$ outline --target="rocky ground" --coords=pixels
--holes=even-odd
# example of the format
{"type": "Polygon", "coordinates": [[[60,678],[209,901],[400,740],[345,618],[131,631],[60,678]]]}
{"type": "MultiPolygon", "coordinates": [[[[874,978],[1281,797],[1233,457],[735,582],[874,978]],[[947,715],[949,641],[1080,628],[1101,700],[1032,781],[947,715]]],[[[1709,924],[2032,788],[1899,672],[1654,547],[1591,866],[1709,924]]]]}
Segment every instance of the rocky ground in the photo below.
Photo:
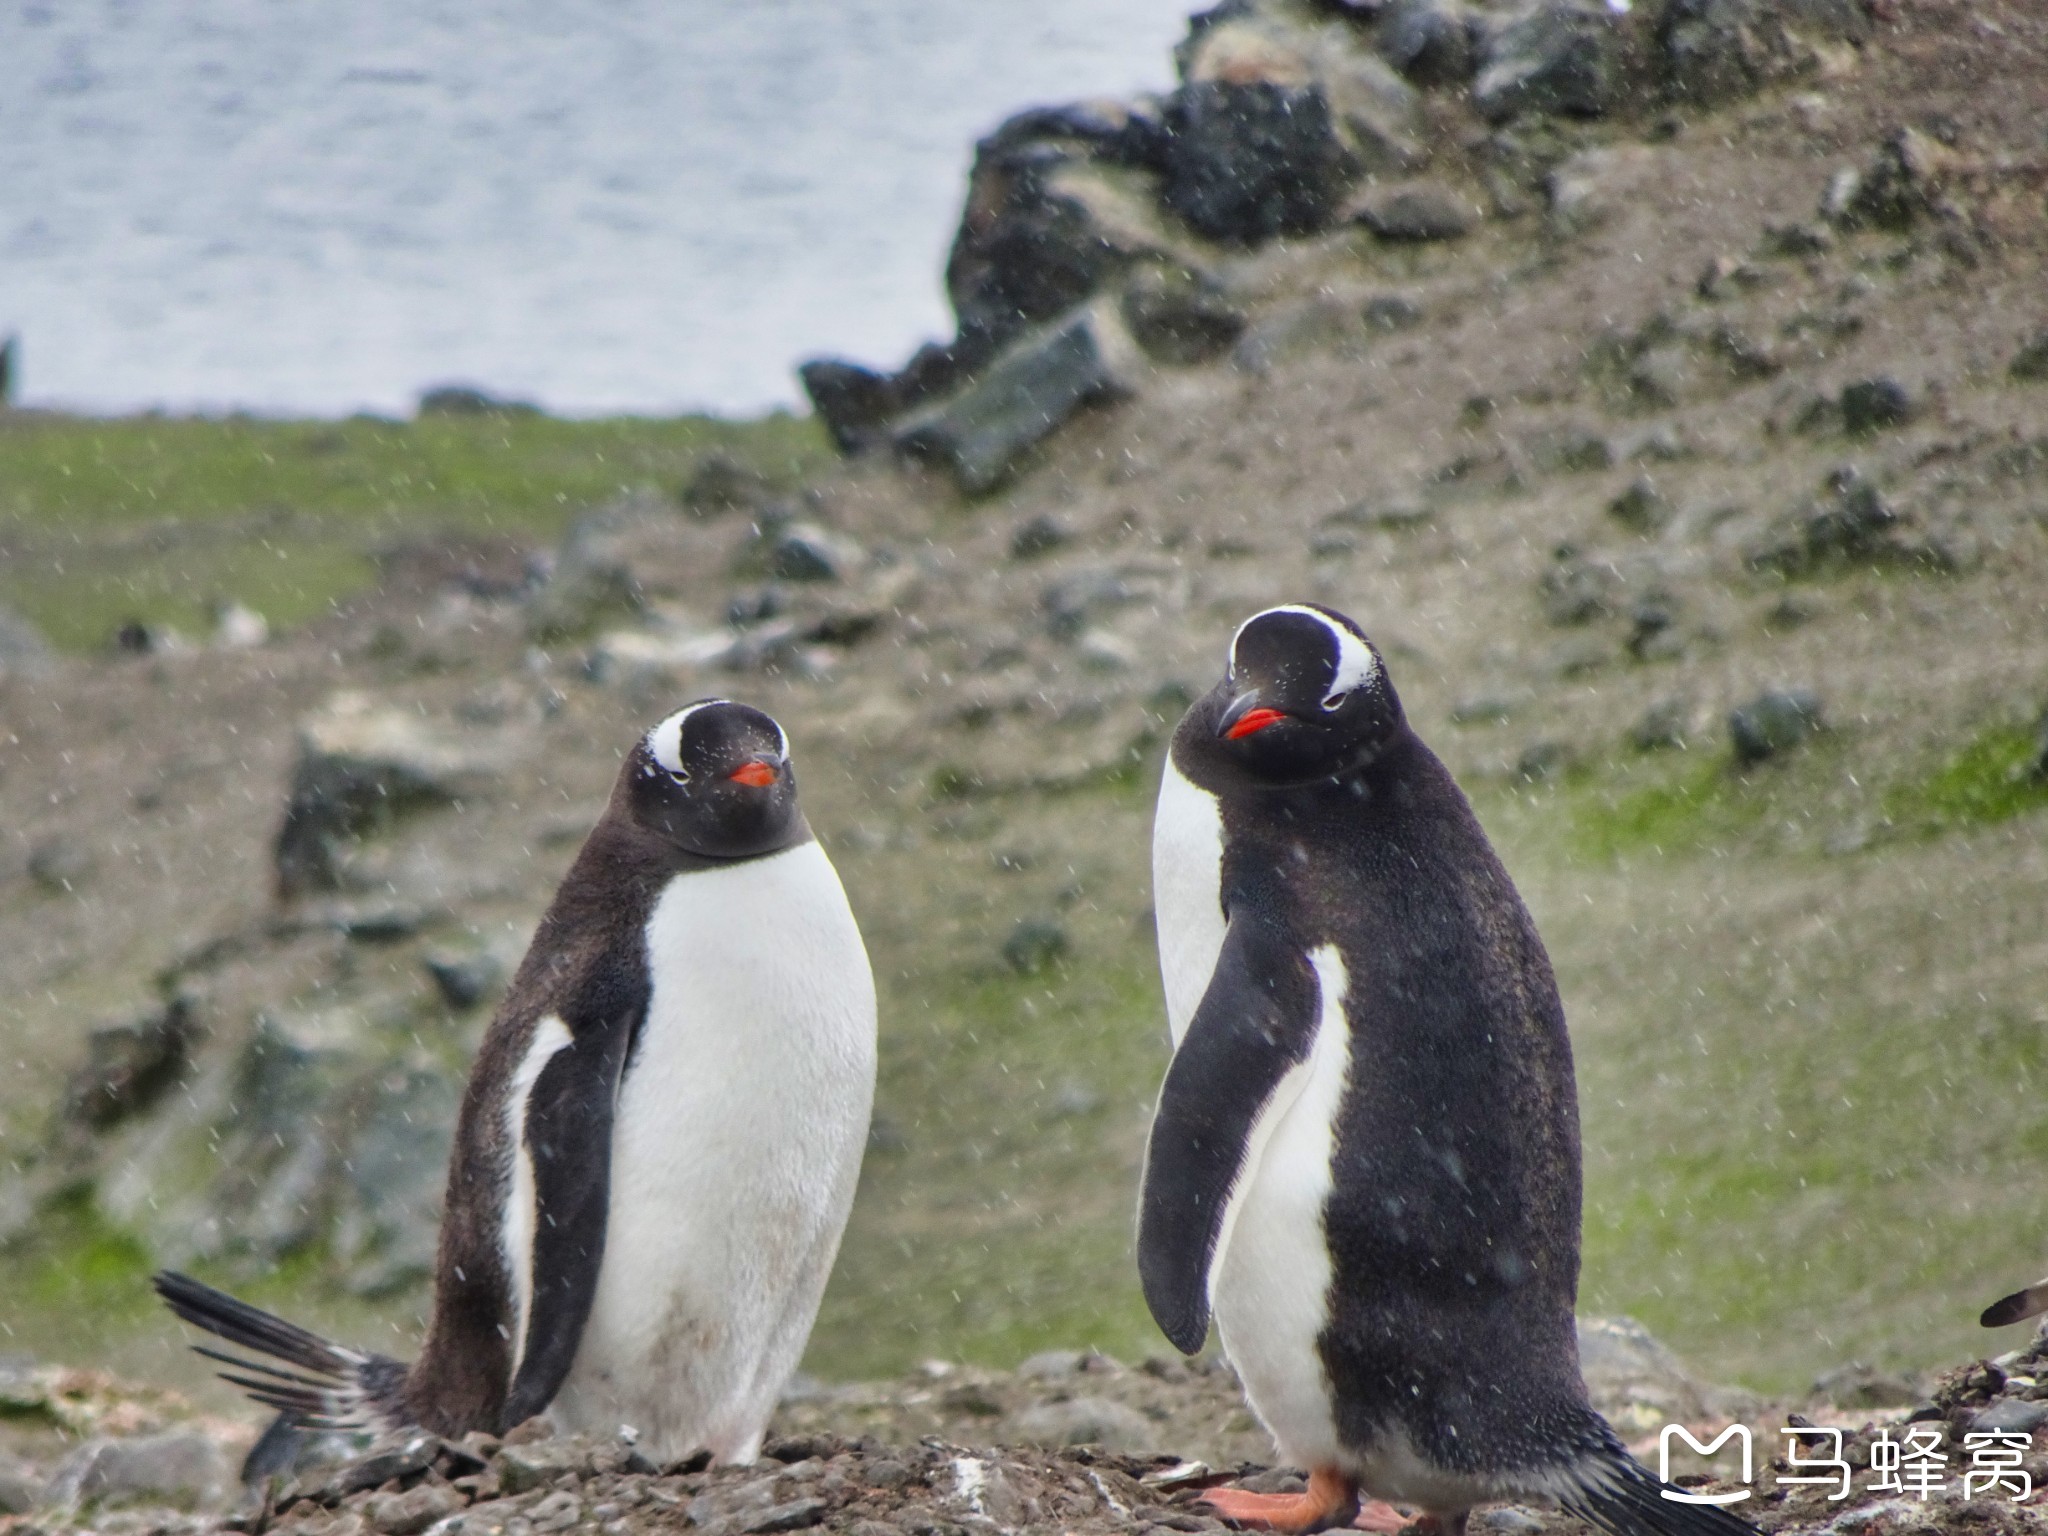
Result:
{"type": "MultiPolygon", "coordinates": [[[[625,743],[680,701],[718,690],[760,701],[790,728],[809,812],[850,886],[884,993],[884,1082],[861,1200],[809,1364],[827,1380],[881,1379],[927,1353],[1004,1364],[1065,1340],[1140,1359],[1152,1345],[1127,1258],[1136,1158],[1162,1055],[1146,931],[1145,814],[1162,738],[1247,611],[1305,597],[1354,612],[1381,643],[1413,718],[1472,792],[1556,955],[1577,1040],[1588,1146],[1588,1304],[1643,1315],[1708,1369],[1800,1402],[1816,1374],[1856,1357],[1913,1378],[1977,1350],[1976,1308],[2039,1272],[2043,1012],[2041,707],[2048,702],[2047,24],[2031,4],[1703,5],[1632,10],[1230,7],[1195,30],[1176,101],[1026,114],[984,143],[949,276],[961,332],[896,373],[821,365],[808,382],[852,457],[793,492],[705,456],[687,483],[579,509],[558,545],[425,526],[381,550],[378,583],[325,617],[271,635],[229,612],[207,646],[137,627],[109,654],[53,655],[17,625],[0,628],[0,974],[11,1069],[0,1089],[0,1255],[12,1349],[177,1382],[223,1413],[140,1284],[151,1264],[189,1265],[357,1341],[410,1349],[435,1225],[448,1124],[471,1049],[546,896],[598,811],[625,743]],[[1314,132],[1275,145],[1270,110],[1314,132]]],[[[801,1434],[870,1435],[899,1449],[819,1459],[816,1518],[869,1518],[917,1487],[933,1521],[972,1525],[953,1451],[901,1450],[927,1434],[976,1445],[1012,1431],[1039,1391],[1002,1376],[792,1403],[801,1434]],[[893,1494],[854,1495],[877,1458],[915,1469],[893,1494]]],[[[1173,1433],[1117,1451],[1256,1459],[1226,1390],[1182,1415],[1169,1377],[1134,1369],[1096,1396],[1173,1433]]],[[[1076,1479],[1121,1520],[1078,1461],[1017,1462],[1020,1500],[1076,1479]]],[[[687,1501],[743,1475],[631,1484],[687,1501]]]]}

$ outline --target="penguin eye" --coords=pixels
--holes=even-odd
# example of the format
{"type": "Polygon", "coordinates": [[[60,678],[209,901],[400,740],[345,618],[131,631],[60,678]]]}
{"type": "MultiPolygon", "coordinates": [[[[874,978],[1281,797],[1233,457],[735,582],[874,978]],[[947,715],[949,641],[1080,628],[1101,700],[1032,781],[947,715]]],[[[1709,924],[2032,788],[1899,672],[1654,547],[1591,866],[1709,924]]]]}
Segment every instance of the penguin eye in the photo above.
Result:
{"type": "Polygon", "coordinates": [[[1334,712],[1341,708],[1349,696],[1349,691],[1331,695],[1322,701],[1322,709],[1327,712],[1334,712]]]}

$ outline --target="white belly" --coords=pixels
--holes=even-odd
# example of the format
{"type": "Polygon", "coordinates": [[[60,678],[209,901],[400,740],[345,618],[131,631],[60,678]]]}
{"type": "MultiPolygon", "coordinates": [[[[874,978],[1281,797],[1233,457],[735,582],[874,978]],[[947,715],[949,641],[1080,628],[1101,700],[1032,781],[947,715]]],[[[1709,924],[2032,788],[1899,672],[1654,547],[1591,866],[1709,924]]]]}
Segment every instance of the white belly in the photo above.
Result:
{"type": "Polygon", "coordinates": [[[1154,904],[1162,978],[1171,1037],[1178,1046],[1208,986],[1224,938],[1225,920],[1221,902],[1222,822],[1217,798],[1184,778],[1168,756],[1156,809],[1153,846],[1154,904]]]}
{"type": "Polygon", "coordinates": [[[656,1460],[707,1448],[722,1461],[752,1460],[782,1385],[802,1354],[852,1201],[870,1117],[875,1071],[876,1003],[867,957],[838,878],[814,841],[766,858],[677,877],[658,900],[647,929],[654,986],[643,1031],[620,1092],[614,1123],[606,1246],[592,1310],[574,1364],[551,1410],[563,1428],[609,1434],[629,1425],[656,1460]]]}
{"type": "Polygon", "coordinates": [[[1212,1308],[1226,1353],[1243,1382],[1249,1401],[1289,1462],[1308,1468],[1348,1464],[1332,1415],[1330,1386],[1315,1342],[1326,1325],[1332,1270],[1324,1232],[1336,1121],[1351,1067],[1350,1034],[1342,1008],[1348,978],[1337,950],[1326,945],[1309,955],[1319,983],[1320,1015],[1308,1058],[1290,1069],[1254,1127],[1245,1170],[1226,1209],[1211,1275],[1212,1308]]]}

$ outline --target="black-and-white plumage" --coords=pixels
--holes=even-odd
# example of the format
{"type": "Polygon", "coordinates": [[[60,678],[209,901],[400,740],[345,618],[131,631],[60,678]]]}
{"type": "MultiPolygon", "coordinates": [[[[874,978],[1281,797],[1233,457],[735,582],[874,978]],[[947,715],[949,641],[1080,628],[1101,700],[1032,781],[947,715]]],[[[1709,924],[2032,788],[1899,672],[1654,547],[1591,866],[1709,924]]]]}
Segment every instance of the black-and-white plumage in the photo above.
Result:
{"type": "Polygon", "coordinates": [[[1999,1299],[1984,1310],[1980,1317],[1980,1325],[1989,1328],[2001,1327],[2032,1318],[2048,1311],[2048,1277],[1999,1299]]]}
{"type": "Polygon", "coordinates": [[[1233,638],[1226,678],[1187,712],[1172,741],[1155,825],[1154,884],[1164,988],[1174,1049],[1149,1142],[1138,1233],[1141,1280],[1155,1320],[1182,1351],[1200,1349],[1212,1317],[1251,1402],[1287,1459],[1312,1470],[1310,1492],[1297,1498],[1216,1490],[1210,1502],[1239,1522],[1303,1531],[1352,1519],[1360,1490],[1455,1524],[1482,1501],[1543,1497],[1624,1536],[1725,1536],[1748,1528],[1719,1508],[1668,1501],[1589,1404],[1578,1368],[1574,1316],[1579,1251],[1580,1159],[1570,1046],[1550,965],[1528,914],[1451,776],[1408,726],[1380,654],[1352,621],[1321,607],[1294,604],[1254,615],[1233,638]]]}
{"type": "Polygon", "coordinates": [[[628,1427],[657,1459],[708,1449],[718,1460],[749,1461],[809,1333],[850,1207],[869,1120],[875,1069],[875,995],[867,958],[840,883],[800,812],[785,736],[772,718],[743,705],[709,699],[670,716],[634,745],[602,817],[559,889],[485,1038],[464,1101],[451,1160],[428,1340],[411,1366],[342,1348],[178,1274],[159,1276],[158,1288],[178,1315],[264,1358],[236,1361],[236,1383],[305,1426],[499,1431],[545,1410],[561,1427],[609,1433],[628,1427]]]}

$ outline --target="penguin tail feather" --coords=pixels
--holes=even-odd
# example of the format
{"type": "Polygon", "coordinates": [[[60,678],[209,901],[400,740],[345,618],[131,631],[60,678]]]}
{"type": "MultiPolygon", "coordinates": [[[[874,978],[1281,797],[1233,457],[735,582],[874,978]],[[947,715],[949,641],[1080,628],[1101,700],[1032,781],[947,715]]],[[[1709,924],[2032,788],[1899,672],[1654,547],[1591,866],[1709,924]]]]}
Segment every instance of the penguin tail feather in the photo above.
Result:
{"type": "Polygon", "coordinates": [[[277,1410],[295,1426],[319,1430],[390,1432],[412,1426],[403,1404],[405,1365],[388,1357],[346,1348],[176,1271],[163,1271],[153,1277],[152,1287],[180,1319],[260,1358],[250,1359],[203,1345],[192,1346],[197,1354],[234,1368],[217,1374],[259,1403],[277,1410]]]}
{"type": "Polygon", "coordinates": [[[1617,1446],[1568,1489],[1557,1494],[1559,1504],[1568,1512],[1612,1536],[1757,1536],[1757,1528],[1724,1506],[1694,1503],[1665,1497],[1666,1491],[1679,1491],[1658,1479],[1617,1446]]]}
{"type": "Polygon", "coordinates": [[[1989,1328],[1997,1328],[2030,1318],[2048,1310],[2048,1278],[2028,1287],[1999,1299],[1980,1315],[1980,1325],[1989,1328]]]}

